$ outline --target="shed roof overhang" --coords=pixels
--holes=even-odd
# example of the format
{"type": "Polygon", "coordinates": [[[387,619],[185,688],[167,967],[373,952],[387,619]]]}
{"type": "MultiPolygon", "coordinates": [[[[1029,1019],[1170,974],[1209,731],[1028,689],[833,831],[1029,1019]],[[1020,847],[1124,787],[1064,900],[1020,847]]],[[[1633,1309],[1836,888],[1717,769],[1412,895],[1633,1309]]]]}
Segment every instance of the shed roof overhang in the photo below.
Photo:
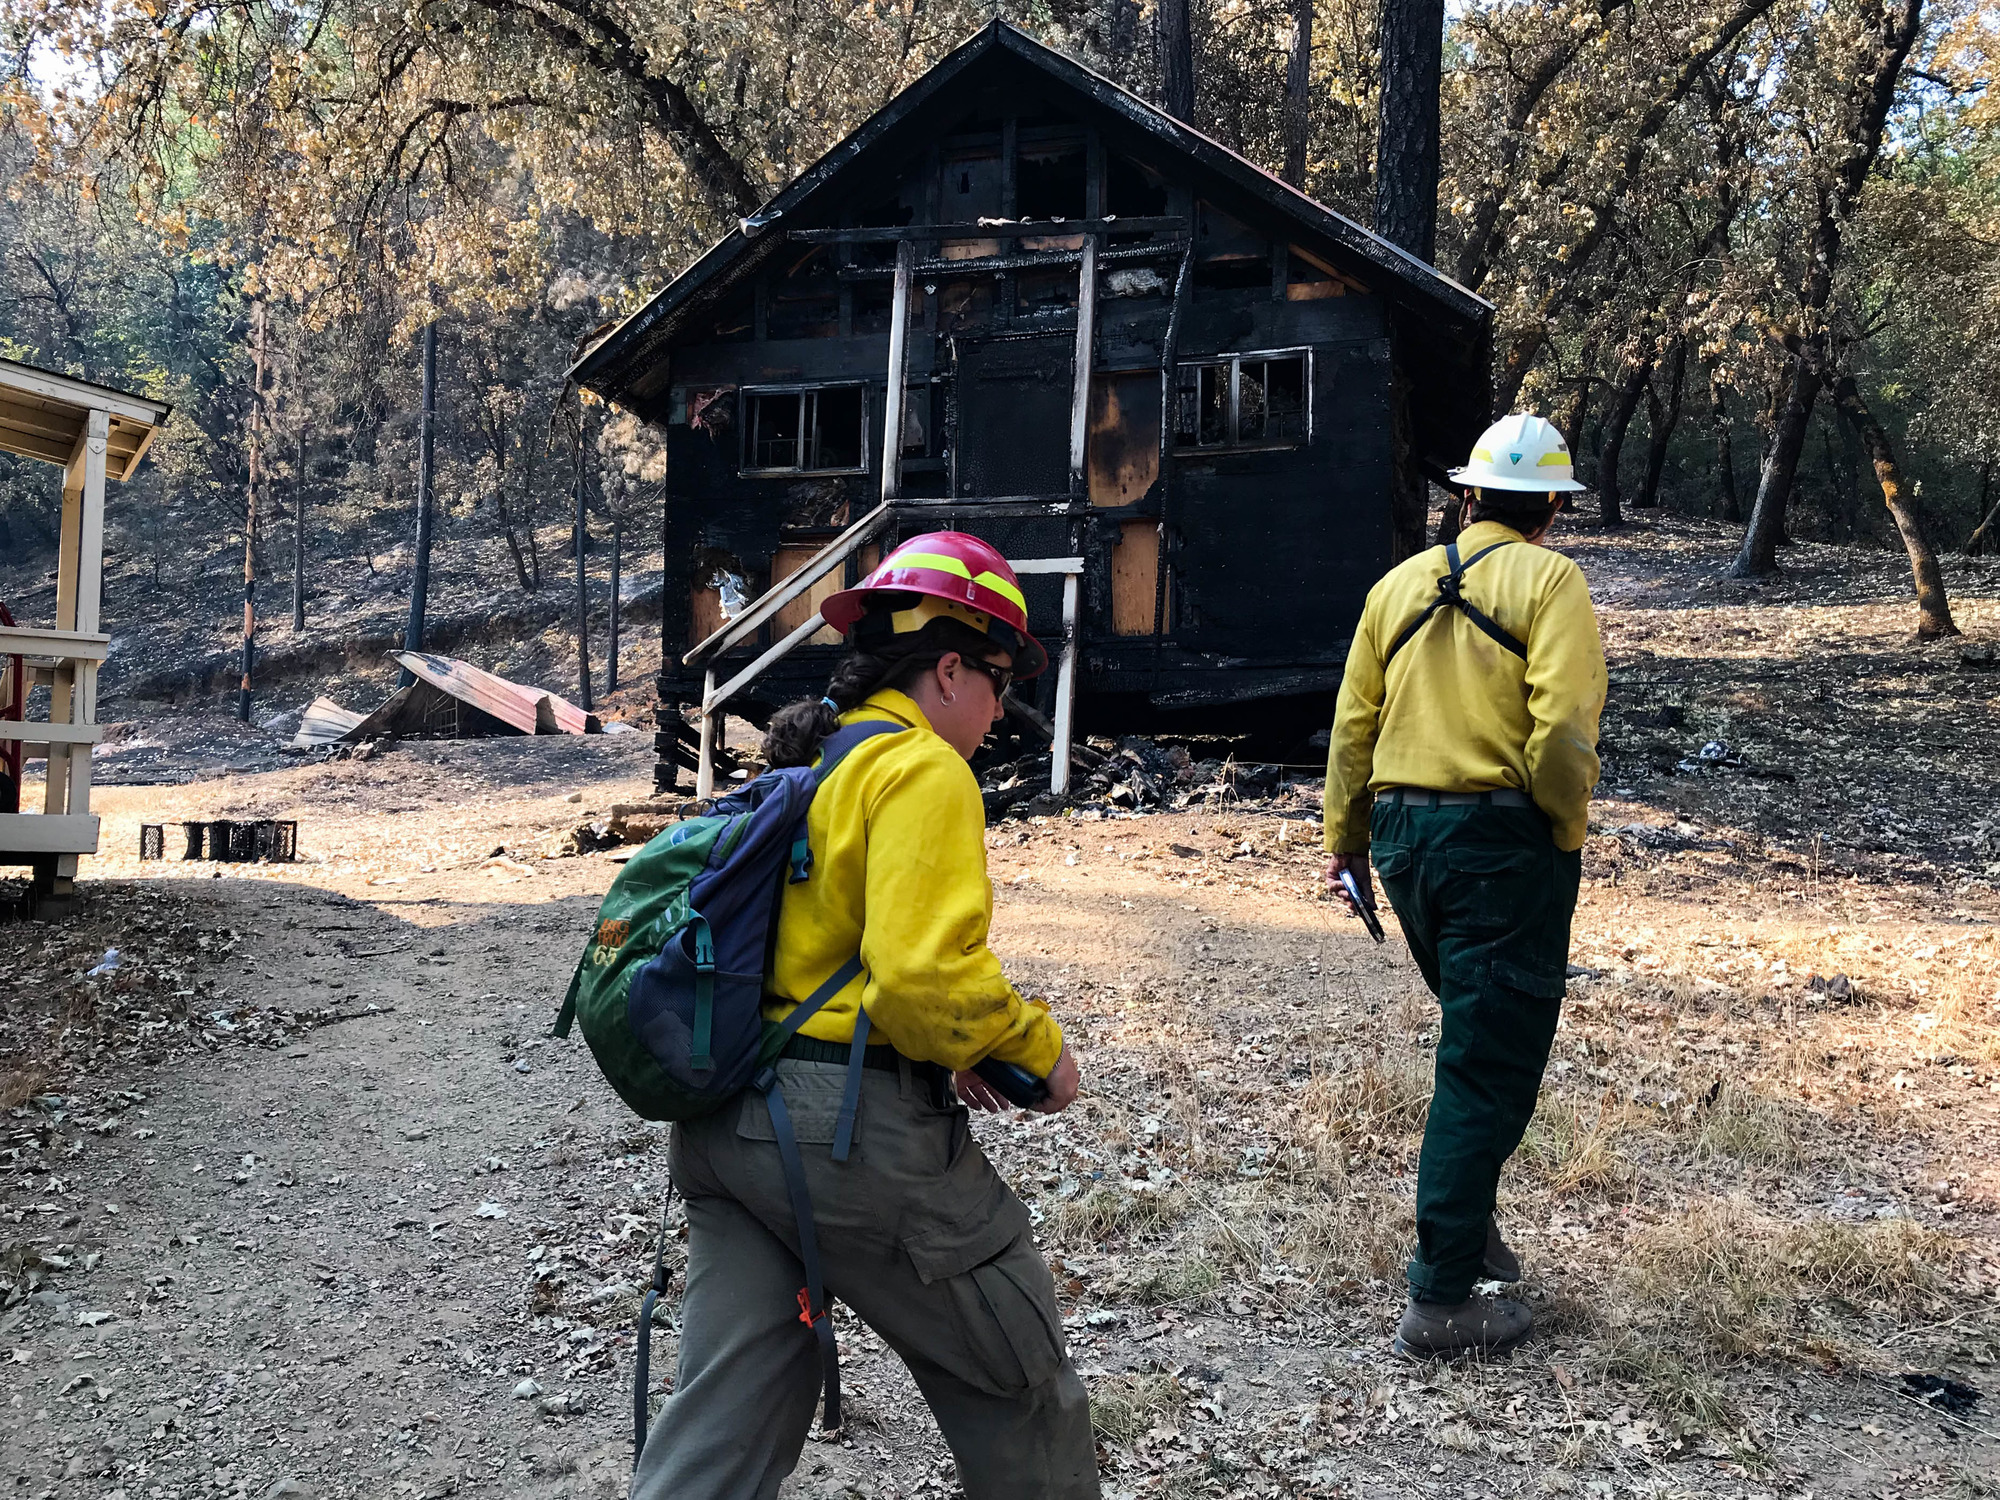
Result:
{"type": "Polygon", "coordinates": [[[1024,65],[1122,126],[1183,156],[1214,189],[1278,212],[1299,244],[1361,274],[1394,310],[1397,325],[1424,334],[1408,373],[1423,406],[1453,412],[1439,427],[1484,426],[1489,381],[1491,304],[1415,256],[1294,188],[1276,176],[1006,22],[995,20],[903,91],[581,356],[568,373],[578,384],[650,418],[660,416],[665,351],[723,292],[759,268],[785,241],[784,230],[834,224],[850,174],[866,155],[921,150],[934,137],[938,114],[957,108],[969,85],[991,68],[1024,65]]]}
{"type": "Polygon", "coordinates": [[[130,477],[173,408],[165,403],[15,361],[0,358],[0,451],[61,466],[68,466],[82,442],[91,411],[104,411],[110,420],[106,451],[106,477],[120,482],[130,477]]]}

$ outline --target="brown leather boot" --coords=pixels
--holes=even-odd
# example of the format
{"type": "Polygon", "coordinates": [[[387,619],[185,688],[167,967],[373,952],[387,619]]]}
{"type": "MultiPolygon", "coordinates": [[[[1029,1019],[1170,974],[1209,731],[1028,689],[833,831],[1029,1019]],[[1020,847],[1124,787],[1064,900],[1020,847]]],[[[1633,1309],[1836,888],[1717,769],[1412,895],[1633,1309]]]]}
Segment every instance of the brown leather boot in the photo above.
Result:
{"type": "Polygon", "coordinates": [[[1394,1345],[1396,1352],[1414,1358],[1452,1358],[1469,1354],[1485,1356],[1504,1352],[1526,1339],[1532,1328],[1532,1312],[1520,1302],[1491,1295],[1473,1295],[1457,1305],[1410,1301],[1398,1324],[1394,1345]]]}
{"type": "Polygon", "coordinates": [[[1503,1240],[1494,1217],[1490,1216],[1482,1262],[1482,1270],[1487,1278],[1505,1283],[1519,1282],[1522,1275],[1521,1266],[1517,1256],[1503,1240]]]}

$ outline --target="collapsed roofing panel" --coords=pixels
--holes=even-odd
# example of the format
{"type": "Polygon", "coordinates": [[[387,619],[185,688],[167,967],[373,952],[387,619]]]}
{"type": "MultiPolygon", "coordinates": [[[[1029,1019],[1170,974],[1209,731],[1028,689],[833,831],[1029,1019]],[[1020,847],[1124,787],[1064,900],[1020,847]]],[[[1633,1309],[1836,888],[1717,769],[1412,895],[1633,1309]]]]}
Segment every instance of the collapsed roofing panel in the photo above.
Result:
{"type": "Polygon", "coordinates": [[[401,650],[390,655],[418,680],[396,691],[369,715],[356,714],[323,697],[308,706],[292,745],[298,749],[384,738],[471,738],[513,734],[593,734],[601,732],[600,719],[553,693],[513,682],[457,659],[401,650]]]}

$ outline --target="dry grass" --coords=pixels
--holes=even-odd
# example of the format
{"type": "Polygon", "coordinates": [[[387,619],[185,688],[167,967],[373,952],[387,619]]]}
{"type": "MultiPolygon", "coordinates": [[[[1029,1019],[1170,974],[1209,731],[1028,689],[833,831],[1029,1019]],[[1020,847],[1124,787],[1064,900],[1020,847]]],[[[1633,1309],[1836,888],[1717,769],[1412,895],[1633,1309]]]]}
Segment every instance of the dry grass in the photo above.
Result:
{"type": "Polygon", "coordinates": [[[1285,1206],[1274,1233],[1282,1256],[1320,1284],[1373,1279],[1391,1280],[1400,1275],[1415,1237],[1414,1204],[1379,1191],[1333,1183],[1315,1194],[1299,1189],[1285,1206]]]}
{"type": "Polygon", "coordinates": [[[1051,1245],[1076,1250],[1100,1249],[1110,1241],[1139,1239],[1170,1226],[1185,1213],[1185,1204],[1177,1194],[1158,1192],[1136,1192],[1114,1187],[1100,1187],[1058,1205],[1043,1225],[1042,1236],[1051,1245]]]}
{"type": "Polygon", "coordinates": [[[1516,1160],[1532,1182],[1558,1198],[1619,1199],[1627,1194],[1635,1172],[1620,1147],[1631,1123],[1631,1114],[1606,1091],[1588,1110],[1580,1103],[1545,1094],[1519,1148],[1516,1160]]]}
{"type": "Polygon", "coordinates": [[[1369,1056],[1353,1069],[1314,1072],[1301,1095],[1290,1133],[1320,1171],[1344,1176],[1350,1156],[1356,1152],[1368,1153],[1422,1133],[1434,1084],[1430,1058],[1401,1050],[1369,1056]]]}
{"type": "Polygon", "coordinates": [[[1692,1114],[1696,1162],[1725,1158],[1749,1165],[1773,1168],[1792,1167],[1807,1156],[1801,1123],[1787,1107],[1754,1091],[1732,1083],[1721,1085],[1716,1102],[1692,1114]]]}
{"type": "Polygon", "coordinates": [[[1120,1278],[1109,1290],[1121,1300],[1144,1306],[1152,1307],[1199,1302],[1219,1290],[1224,1280],[1223,1268],[1203,1249],[1174,1249],[1161,1256],[1146,1259],[1120,1278]]]}
{"type": "Polygon", "coordinates": [[[48,1074],[36,1066],[0,1072],[0,1112],[18,1108],[43,1091],[48,1074]]]}
{"type": "Polygon", "coordinates": [[[1095,1383],[1089,1394],[1093,1432],[1106,1443],[1129,1445],[1177,1413],[1186,1403],[1186,1392],[1172,1373],[1140,1372],[1109,1376],[1095,1383]]]}
{"type": "Polygon", "coordinates": [[[1965,1249],[1959,1240],[1903,1218],[1853,1224],[1788,1222],[1768,1217],[1738,1200],[1717,1199],[1701,1203],[1640,1233],[1631,1243],[1619,1283],[1627,1334],[1699,1366],[1785,1353],[1798,1346],[1817,1307],[1832,1302],[1865,1313],[1891,1313],[1902,1318],[1936,1307],[1965,1249]]]}

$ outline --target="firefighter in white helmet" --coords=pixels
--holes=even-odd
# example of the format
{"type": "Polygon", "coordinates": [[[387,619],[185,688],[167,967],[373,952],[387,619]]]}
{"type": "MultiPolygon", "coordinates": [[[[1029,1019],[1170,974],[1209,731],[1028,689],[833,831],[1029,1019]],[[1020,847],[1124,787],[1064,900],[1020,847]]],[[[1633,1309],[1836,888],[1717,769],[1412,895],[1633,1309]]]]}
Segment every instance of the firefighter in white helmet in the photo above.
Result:
{"type": "Polygon", "coordinates": [[[1350,648],[1331,738],[1324,807],[1330,881],[1350,872],[1370,902],[1369,856],[1443,1016],[1417,1189],[1417,1251],[1408,1268],[1409,1301],[1395,1336],[1398,1350],[1421,1357],[1498,1352],[1522,1340],[1533,1320],[1522,1302],[1472,1293],[1478,1279],[1518,1280],[1521,1271],[1492,1217],[1499,1174],[1533,1114],[1562,999],[1589,797],[1600,767],[1595,747],[1607,683],[1601,643],[1585,580],[1576,564],[1543,545],[1569,493],[1580,489],[1561,433],[1536,415],[1512,414],[1488,428],[1452,480],[1468,489],[1468,523],[1456,540],[1400,563],[1371,589],[1350,648]]]}

